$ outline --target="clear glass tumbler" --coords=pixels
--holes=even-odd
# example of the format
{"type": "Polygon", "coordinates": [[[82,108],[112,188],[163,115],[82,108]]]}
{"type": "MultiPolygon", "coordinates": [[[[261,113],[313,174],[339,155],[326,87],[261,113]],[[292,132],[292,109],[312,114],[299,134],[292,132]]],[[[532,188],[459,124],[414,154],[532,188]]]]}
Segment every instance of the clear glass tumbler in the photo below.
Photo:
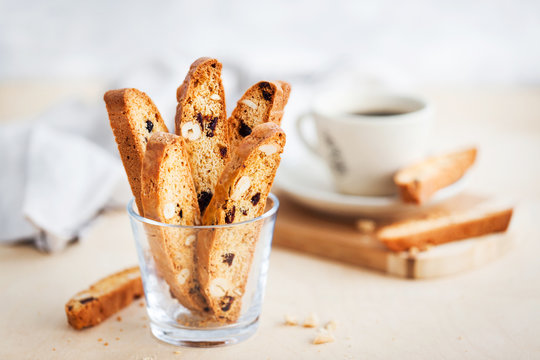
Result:
{"type": "Polygon", "coordinates": [[[216,346],[236,343],[252,336],[257,328],[265,288],[271,245],[279,202],[275,195],[269,194],[266,210],[263,215],[252,220],[226,225],[204,226],[189,226],[171,225],[151,220],[139,215],[133,198],[127,206],[138,254],[151,330],[157,338],[171,344],[187,346],[204,347],[216,346]],[[185,256],[191,252],[195,265],[190,269],[179,269],[170,258],[176,256],[185,256]],[[189,300],[198,296],[206,303],[209,297],[218,296],[220,300],[207,306],[202,310],[196,308],[189,300]],[[208,258],[204,255],[210,241],[221,245],[208,258]],[[194,286],[187,292],[185,286],[189,280],[194,286]],[[212,310],[212,304],[216,310],[212,310]]]}

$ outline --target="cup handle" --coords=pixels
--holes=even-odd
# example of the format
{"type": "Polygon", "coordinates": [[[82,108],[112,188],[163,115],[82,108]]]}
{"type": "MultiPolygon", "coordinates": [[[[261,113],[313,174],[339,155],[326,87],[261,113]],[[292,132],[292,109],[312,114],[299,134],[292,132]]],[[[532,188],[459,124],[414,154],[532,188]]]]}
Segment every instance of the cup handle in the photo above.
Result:
{"type": "Polygon", "coordinates": [[[298,135],[301,141],[306,147],[311,152],[317,156],[321,156],[321,154],[318,145],[307,139],[303,130],[304,129],[303,124],[307,121],[313,121],[313,114],[309,112],[301,115],[297,118],[295,123],[298,135]]]}

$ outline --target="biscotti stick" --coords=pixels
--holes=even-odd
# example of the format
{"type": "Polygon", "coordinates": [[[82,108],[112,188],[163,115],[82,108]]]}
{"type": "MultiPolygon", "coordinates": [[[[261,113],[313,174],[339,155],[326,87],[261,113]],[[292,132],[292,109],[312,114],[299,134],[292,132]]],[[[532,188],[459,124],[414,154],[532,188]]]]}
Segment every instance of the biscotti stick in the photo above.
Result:
{"type": "Polygon", "coordinates": [[[209,58],[200,58],[193,63],[183,83],[177,90],[177,97],[178,103],[175,121],[176,125],[176,134],[181,136],[185,139],[200,210],[203,214],[214,193],[215,186],[230,154],[228,128],[226,116],[225,95],[221,79],[221,71],[222,65],[217,60],[209,58]]]}
{"type": "MultiPolygon", "coordinates": [[[[141,181],[142,188],[141,197],[145,217],[163,223],[175,225],[200,225],[200,215],[190,167],[184,142],[182,138],[173,134],[165,133],[155,133],[149,139],[143,162],[141,181]]],[[[169,285],[172,294],[183,305],[191,310],[202,311],[206,308],[205,301],[200,292],[197,277],[195,251],[196,235],[192,229],[168,227],[146,224],[145,227],[157,270],[169,285]]]]}
{"type": "Polygon", "coordinates": [[[280,125],[284,108],[287,104],[290,92],[290,85],[282,81],[261,81],[250,87],[238,102],[229,119],[229,131],[231,138],[231,148],[235,148],[245,137],[251,133],[254,127],[266,122],[273,122],[280,125]]]}
{"type": "Polygon", "coordinates": [[[404,251],[412,248],[423,249],[430,245],[435,245],[449,242],[483,235],[495,232],[502,232],[507,230],[513,211],[512,207],[490,204],[485,204],[478,207],[458,212],[439,214],[426,218],[408,220],[385,226],[380,229],[377,233],[377,238],[381,241],[390,249],[394,251],[404,251]]]}
{"type": "MultiPolygon", "coordinates": [[[[231,224],[256,218],[264,213],[267,197],[271,189],[285,143],[285,134],[281,128],[274,123],[269,122],[255,127],[252,133],[241,142],[223,172],[216,187],[215,195],[209,205],[202,221],[207,225],[231,224]]],[[[242,300],[261,224],[254,223],[235,228],[217,229],[198,239],[197,250],[199,265],[199,278],[202,292],[218,321],[235,322],[240,314],[242,300]]]]}
{"type": "Polygon", "coordinates": [[[142,215],[143,210],[140,197],[141,188],[140,181],[142,162],[149,136],[153,133],[158,132],[169,132],[157,108],[149,97],[144,93],[136,89],[120,89],[106,92],[104,98],[109,116],[110,122],[124,167],[127,174],[129,183],[139,211],[142,215]]]}
{"type": "Polygon", "coordinates": [[[102,279],[85,290],[78,293],[66,303],[65,307],[68,323],[77,330],[96,325],[100,323],[121,309],[130,304],[133,300],[143,296],[143,287],[139,270],[139,267],[133,267],[119,272],[102,279]]]}
{"type": "Polygon", "coordinates": [[[402,200],[405,202],[410,202],[420,204],[425,202],[437,191],[459,180],[472,165],[475,161],[477,152],[476,148],[472,148],[461,151],[454,152],[432,157],[421,162],[405,168],[397,172],[394,178],[394,182],[398,186],[402,200]]]}

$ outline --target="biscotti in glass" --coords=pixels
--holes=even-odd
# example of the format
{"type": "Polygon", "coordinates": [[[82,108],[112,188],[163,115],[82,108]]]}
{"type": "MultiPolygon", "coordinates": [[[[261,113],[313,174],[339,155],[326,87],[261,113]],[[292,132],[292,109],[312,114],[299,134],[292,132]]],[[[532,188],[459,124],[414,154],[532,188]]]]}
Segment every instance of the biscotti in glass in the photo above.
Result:
{"type": "Polygon", "coordinates": [[[158,338],[171,344],[204,347],[236,343],[250,337],[257,329],[266,280],[270,250],[279,202],[274,195],[270,194],[267,201],[266,211],[260,216],[251,220],[223,225],[201,226],[186,226],[165,224],[140,216],[134,200],[129,203],[128,210],[138,253],[151,331],[158,338]],[[175,256],[186,256],[185,246],[194,248],[194,266],[181,268],[182,261],[173,261],[175,256]],[[217,247],[219,251],[206,251],[208,246],[217,247]]]}

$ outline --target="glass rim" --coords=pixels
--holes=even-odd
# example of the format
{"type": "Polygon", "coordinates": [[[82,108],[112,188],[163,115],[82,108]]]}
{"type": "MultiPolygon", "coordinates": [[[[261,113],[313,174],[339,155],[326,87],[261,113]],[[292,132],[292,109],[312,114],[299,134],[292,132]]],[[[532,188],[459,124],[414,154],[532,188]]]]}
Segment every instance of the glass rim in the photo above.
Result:
{"type": "Polygon", "coordinates": [[[280,204],[278,198],[273,193],[269,193],[268,198],[272,200],[272,207],[267,211],[261,215],[253,219],[248,220],[240,222],[228,224],[214,225],[179,225],[163,223],[158,221],[147,218],[136,213],[134,209],[135,199],[133,196],[128,203],[127,208],[128,213],[130,217],[140,222],[152,225],[160,226],[169,228],[190,229],[206,229],[229,228],[240,226],[259,221],[273,216],[276,214],[280,204]]]}

